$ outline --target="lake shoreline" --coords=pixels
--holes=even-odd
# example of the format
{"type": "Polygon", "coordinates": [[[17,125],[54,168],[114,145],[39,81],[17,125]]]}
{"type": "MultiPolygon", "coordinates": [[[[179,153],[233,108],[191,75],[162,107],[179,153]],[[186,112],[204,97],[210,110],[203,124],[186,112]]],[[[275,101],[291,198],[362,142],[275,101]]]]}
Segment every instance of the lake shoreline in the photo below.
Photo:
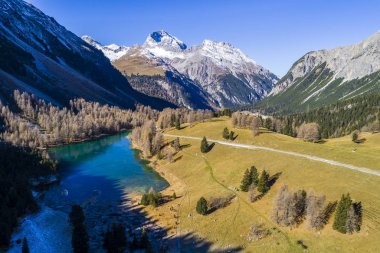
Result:
{"type": "Polygon", "coordinates": [[[66,142],[57,144],[46,145],[48,146],[41,148],[38,149],[43,150],[47,150],[51,148],[61,147],[62,146],[74,144],[78,144],[93,141],[98,140],[102,138],[119,134],[123,134],[122,133],[131,131],[134,129],[130,129],[124,128],[117,132],[113,133],[103,133],[92,137],[81,139],[77,139],[70,142],[66,142]]]}
{"type": "MultiPolygon", "coordinates": [[[[171,239],[171,245],[169,245],[169,248],[176,249],[177,245],[173,239],[173,237],[179,238],[181,234],[178,228],[180,222],[179,219],[179,215],[178,211],[182,201],[186,194],[186,184],[176,176],[168,170],[165,165],[160,165],[156,156],[150,157],[143,157],[141,152],[140,155],[140,159],[149,161],[149,166],[151,167],[162,177],[169,183],[169,186],[159,192],[164,196],[172,196],[174,192],[178,198],[165,203],[155,208],[151,206],[142,206],[150,219],[155,220],[158,226],[167,229],[167,235],[164,239],[171,239]]],[[[141,206],[139,203],[141,199],[142,194],[133,193],[129,195],[133,203],[141,206]]],[[[141,150],[131,139],[131,147],[141,151],[141,150]]]]}

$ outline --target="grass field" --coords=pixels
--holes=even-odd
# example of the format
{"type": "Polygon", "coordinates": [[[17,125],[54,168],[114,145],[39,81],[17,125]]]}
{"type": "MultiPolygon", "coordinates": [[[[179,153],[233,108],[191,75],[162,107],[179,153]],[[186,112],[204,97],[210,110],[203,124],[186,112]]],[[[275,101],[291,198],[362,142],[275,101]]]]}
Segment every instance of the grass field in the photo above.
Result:
{"type": "MultiPolygon", "coordinates": [[[[177,194],[180,198],[156,209],[158,220],[163,219],[169,206],[178,207],[178,219],[177,234],[195,233],[206,241],[211,243],[217,248],[242,247],[244,252],[301,252],[305,251],[296,242],[301,239],[307,247],[307,252],[379,252],[380,244],[380,177],[301,158],[259,150],[241,149],[217,144],[210,152],[203,156],[200,152],[200,141],[182,139],[181,144],[186,146],[176,156],[176,162],[158,161],[158,165],[163,173],[175,176],[183,187],[177,194]],[[303,189],[326,195],[327,200],[334,201],[339,199],[341,194],[349,192],[355,201],[361,201],[363,206],[363,223],[360,233],[349,235],[341,234],[332,229],[333,215],[323,230],[318,232],[307,229],[306,222],[291,230],[272,223],[271,216],[274,199],[279,188],[283,183],[293,190],[303,189]],[[270,174],[281,173],[280,177],[264,197],[253,204],[248,201],[247,193],[237,191],[244,172],[250,165],[255,165],[259,171],[266,169],[270,174]],[[195,211],[196,202],[201,197],[224,196],[232,193],[237,196],[230,205],[205,216],[198,215],[195,211]],[[248,242],[246,238],[250,226],[256,222],[264,223],[272,232],[269,237],[255,242],[248,242]]],[[[213,120],[180,130],[171,129],[166,132],[171,134],[206,137],[213,139],[222,139],[222,129],[227,126],[239,135],[234,142],[260,145],[317,156],[376,170],[380,170],[380,134],[365,134],[366,141],[361,144],[355,144],[347,137],[331,140],[321,144],[306,143],[300,140],[273,133],[264,133],[257,137],[253,137],[250,131],[245,129],[232,129],[229,119],[224,118],[213,120]]]]}

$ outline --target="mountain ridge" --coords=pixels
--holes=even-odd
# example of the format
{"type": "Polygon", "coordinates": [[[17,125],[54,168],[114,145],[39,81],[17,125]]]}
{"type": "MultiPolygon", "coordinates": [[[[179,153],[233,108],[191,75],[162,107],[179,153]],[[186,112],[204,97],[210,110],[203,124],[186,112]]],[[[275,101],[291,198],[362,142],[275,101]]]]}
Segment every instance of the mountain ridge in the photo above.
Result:
{"type": "Polygon", "coordinates": [[[256,108],[272,111],[277,110],[282,113],[303,111],[320,107],[338,101],[353,98],[361,95],[380,91],[380,30],[362,41],[356,44],[329,49],[308,52],[295,62],[285,76],[280,79],[267,98],[257,104],[256,108]]]}
{"type": "MultiPolygon", "coordinates": [[[[118,59],[114,60],[109,57],[115,67],[124,74],[128,79],[132,74],[152,76],[150,72],[164,76],[166,72],[171,72],[181,76],[192,81],[194,85],[207,94],[209,105],[215,108],[234,107],[243,105],[247,105],[260,100],[268,94],[278,79],[273,73],[259,65],[240,50],[228,43],[205,40],[199,45],[189,47],[183,42],[174,36],[162,30],[148,35],[144,43],[140,46],[135,46],[131,48],[122,56],[118,59]],[[136,71],[130,71],[137,66],[142,66],[136,71]],[[151,68],[147,72],[145,71],[148,64],[151,68]],[[125,63],[133,60],[134,65],[125,63]]],[[[103,46],[103,52],[106,56],[107,50],[107,46],[103,46]]],[[[139,89],[137,83],[134,88],[139,89]]],[[[177,84],[181,87],[181,82],[177,84]]]]}
{"type": "Polygon", "coordinates": [[[0,93],[3,103],[9,102],[15,88],[24,91],[33,91],[53,102],[60,105],[68,105],[70,99],[80,97],[106,104],[111,104],[123,107],[134,108],[136,103],[151,105],[157,108],[173,107],[173,104],[154,98],[149,97],[132,89],[126,78],[121,75],[110,63],[102,52],[90,46],[81,39],[61,25],[53,18],[48,16],[32,5],[23,1],[13,0],[0,0],[0,36],[1,44],[0,57],[0,78],[1,82],[0,93]]]}

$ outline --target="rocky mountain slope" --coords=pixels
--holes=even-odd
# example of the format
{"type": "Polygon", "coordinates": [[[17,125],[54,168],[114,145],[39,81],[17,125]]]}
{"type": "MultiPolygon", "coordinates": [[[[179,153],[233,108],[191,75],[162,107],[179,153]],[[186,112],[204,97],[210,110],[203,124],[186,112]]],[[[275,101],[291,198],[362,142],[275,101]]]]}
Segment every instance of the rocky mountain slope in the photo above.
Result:
{"type": "Polygon", "coordinates": [[[286,75],[279,81],[267,98],[259,103],[258,107],[274,112],[288,112],[303,111],[344,100],[356,97],[360,95],[374,93],[380,91],[380,31],[367,39],[355,45],[340,47],[329,50],[323,50],[311,52],[306,54],[297,61],[293,65],[286,75]]]}
{"type": "Polygon", "coordinates": [[[80,97],[90,100],[117,105],[124,107],[133,107],[137,102],[161,108],[174,105],[159,99],[149,97],[132,89],[126,78],[110,64],[109,60],[104,56],[102,52],[91,46],[56,22],[53,18],[48,16],[30,4],[20,0],[0,0],[0,100],[4,103],[11,101],[10,97],[14,89],[30,92],[55,104],[62,105],[67,104],[70,99],[80,97]]]}
{"type": "MultiPolygon", "coordinates": [[[[263,98],[271,91],[278,78],[273,74],[259,65],[240,50],[227,43],[205,40],[201,45],[190,47],[177,38],[164,31],[158,31],[149,35],[143,45],[130,48],[125,54],[116,60],[109,57],[115,67],[121,71],[132,83],[133,87],[143,92],[152,91],[145,94],[153,95],[155,89],[163,91],[158,97],[164,98],[173,96],[173,91],[182,86],[183,94],[190,94],[185,98],[180,94],[170,101],[182,106],[189,106],[189,104],[196,104],[199,96],[211,107],[233,107],[250,104],[263,98]],[[142,75],[151,80],[156,79],[156,83],[151,82],[148,88],[146,83],[140,85],[136,80],[132,81],[131,75],[142,75]],[[161,77],[168,78],[168,76],[176,76],[176,85],[171,87],[168,80],[163,81],[161,77]],[[180,80],[186,80],[187,85],[196,92],[196,96],[186,88],[180,80]],[[191,101],[183,105],[184,100],[191,101]]],[[[86,36],[84,40],[91,44],[95,41],[86,36]]],[[[108,46],[103,46],[102,50],[106,56],[108,46]]]]}

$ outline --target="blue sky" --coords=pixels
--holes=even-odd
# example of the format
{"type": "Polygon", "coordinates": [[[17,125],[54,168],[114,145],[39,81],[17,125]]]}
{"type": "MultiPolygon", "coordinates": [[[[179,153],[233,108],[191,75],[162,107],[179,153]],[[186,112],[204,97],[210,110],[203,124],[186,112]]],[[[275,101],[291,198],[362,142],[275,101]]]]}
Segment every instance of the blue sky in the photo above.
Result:
{"type": "Polygon", "coordinates": [[[84,34],[90,35],[103,44],[108,44],[112,43],[130,45],[143,43],[147,35],[154,31],[163,29],[179,38],[189,46],[198,44],[205,39],[209,39],[228,42],[241,49],[253,59],[279,76],[284,75],[295,61],[308,51],[334,47],[356,43],[366,38],[380,29],[380,0],[346,0],[259,0],[207,0],[176,1],[172,0],[62,0],[27,0],[54,18],[68,29],[80,36],[84,34]]]}

